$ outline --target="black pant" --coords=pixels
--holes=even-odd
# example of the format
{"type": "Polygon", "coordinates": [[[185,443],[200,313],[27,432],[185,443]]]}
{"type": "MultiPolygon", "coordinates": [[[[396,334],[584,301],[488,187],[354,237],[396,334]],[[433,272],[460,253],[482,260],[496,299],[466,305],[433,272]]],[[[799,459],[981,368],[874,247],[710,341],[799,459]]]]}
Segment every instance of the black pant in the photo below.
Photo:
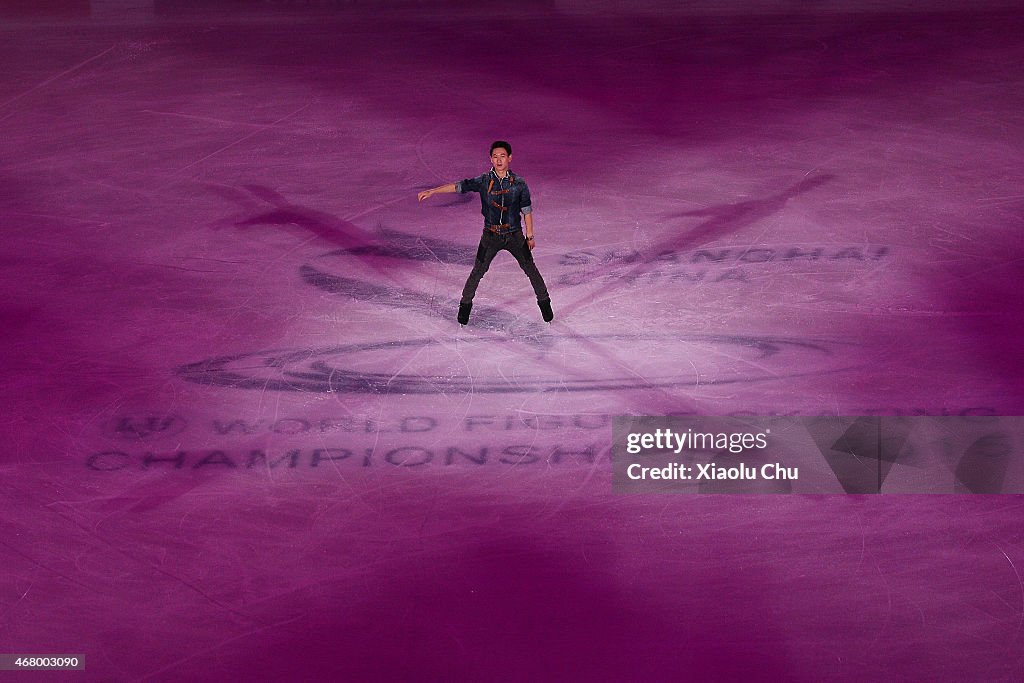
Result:
{"type": "Polygon", "coordinates": [[[522,230],[503,235],[484,230],[477,252],[474,266],[467,280],[462,294],[461,303],[471,303],[474,297],[479,283],[495,256],[502,250],[506,250],[514,256],[522,269],[528,276],[535,292],[538,302],[549,298],[544,281],[536,266],[522,230]]]}

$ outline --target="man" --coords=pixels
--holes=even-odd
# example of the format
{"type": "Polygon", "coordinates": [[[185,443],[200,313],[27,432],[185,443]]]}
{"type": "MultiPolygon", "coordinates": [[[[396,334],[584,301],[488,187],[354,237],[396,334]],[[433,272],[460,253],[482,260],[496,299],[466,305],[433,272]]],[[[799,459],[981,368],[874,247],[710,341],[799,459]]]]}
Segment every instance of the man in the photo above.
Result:
{"type": "Polygon", "coordinates": [[[531,199],[529,189],[524,179],[511,171],[512,149],[508,142],[496,141],[490,147],[491,170],[483,175],[423,191],[418,194],[418,200],[423,201],[436,193],[477,192],[481,198],[481,212],[484,217],[484,229],[478,248],[474,265],[463,290],[457,320],[462,325],[467,325],[478,284],[499,251],[506,250],[512,254],[531,281],[544,320],[549,323],[553,318],[550,299],[543,279],[536,266],[531,253],[535,246],[531,199]],[[527,230],[524,237],[523,222],[527,230]]]}

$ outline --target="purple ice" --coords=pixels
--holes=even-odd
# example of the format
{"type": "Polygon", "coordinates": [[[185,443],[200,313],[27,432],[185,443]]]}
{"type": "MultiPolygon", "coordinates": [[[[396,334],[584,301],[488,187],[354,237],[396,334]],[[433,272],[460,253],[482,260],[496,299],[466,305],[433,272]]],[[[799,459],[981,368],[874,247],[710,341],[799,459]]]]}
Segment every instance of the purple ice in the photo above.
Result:
{"type": "Polygon", "coordinates": [[[618,415],[1024,415],[1024,183],[1024,11],[1014,2],[712,2],[537,0],[519,2],[94,0],[0,3],[0,313],[4,458],[0,459],[0,654],[83,654],[84,671],[22,674],[18,681],[1016,681],[1024,679],[1024,502],[996,488],[953,496],[623,495],[611,491],[611,417],[618,415]],[[527,279],[508,253],[499,254],[480,285],[469,326],[455,322],[460,292],[476,252],[482,222],[476,196],[448,194],[417,203],[417,191],[484,173],[494,139],[513,143],[513,169],[531,184],[537,241],[534,257],[551,290],[555,321],[543,323],[527,279]]]}

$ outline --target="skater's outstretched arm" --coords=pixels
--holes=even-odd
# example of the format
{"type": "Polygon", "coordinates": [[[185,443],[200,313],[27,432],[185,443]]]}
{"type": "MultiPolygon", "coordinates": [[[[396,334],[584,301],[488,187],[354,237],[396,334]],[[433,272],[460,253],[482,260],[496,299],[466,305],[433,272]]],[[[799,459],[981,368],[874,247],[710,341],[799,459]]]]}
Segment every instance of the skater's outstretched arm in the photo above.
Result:
{"type": "Polygon", "coordinates": [[[418,194],[418,201],[423,201],[433,195],[439,193],[455,193],[457,190],[455,182],[447,184],[423,191],[418,194]]]}

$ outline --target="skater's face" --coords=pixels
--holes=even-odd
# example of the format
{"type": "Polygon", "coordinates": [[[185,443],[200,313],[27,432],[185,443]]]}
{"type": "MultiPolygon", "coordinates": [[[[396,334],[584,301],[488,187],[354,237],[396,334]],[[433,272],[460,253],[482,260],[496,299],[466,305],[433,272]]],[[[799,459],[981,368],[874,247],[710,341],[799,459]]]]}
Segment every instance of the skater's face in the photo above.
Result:
{"type": "Polygon", "coordinates": [[[504,148],[498,147],[491,151],[491,162],[496,172],[500,175],[504,175],[508,170],[511,160],[511,156],[504,148]]]}

